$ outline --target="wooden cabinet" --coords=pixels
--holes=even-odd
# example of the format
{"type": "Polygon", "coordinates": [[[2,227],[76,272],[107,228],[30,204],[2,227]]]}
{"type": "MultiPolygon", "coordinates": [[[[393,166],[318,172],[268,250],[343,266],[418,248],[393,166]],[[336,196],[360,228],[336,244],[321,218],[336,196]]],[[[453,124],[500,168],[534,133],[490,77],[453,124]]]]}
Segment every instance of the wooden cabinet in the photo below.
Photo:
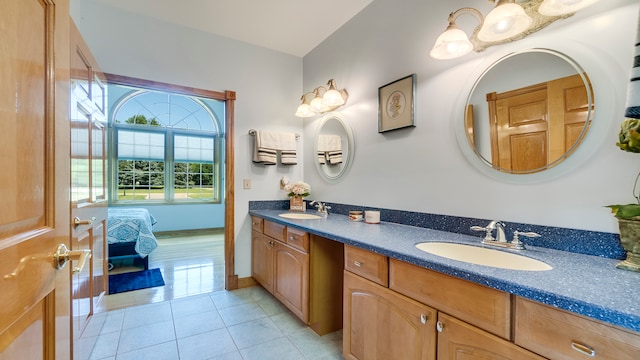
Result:
{"type": "Polygon", "coordinates": [[[511,305],[510,294],[471,282],[433,271],[414,265],[390,258],[389,288],[423,303],[434,307],[441,311],[454,316],[466,322],[510,341],[511,330],[511,305]]]}
{"type": "Polygon", "coordinates": [[[370,252],[353,246],[345,245],[345,269],[357,275],[386,287],[388,286],[388,267],[389,261],[387,257],[383,255],[370,252]]]}
{"type": "Polygon", "coordinates": [[[274,270],[273,263],[273,253],[276,241],[264,235],[260,232],[253,230],[252,233],[252,277],[268,291],[273,293],[273,274],[274,270]]]}
{"type": "Polygon", "coordinates": [[[309,301],[308,297],[309,293],[309,254],[302,252],[284,244],[276,241],[274,251],[274,274],[273,295],[295,314],[299,318],[307,324],[309,320],[309,310],[308,312],[309,301]]]}
{"type": "Polygon", "coordinates": [[[518,359],[531,360],[543,358],[511,342],[511,296],[507,293],[456,278],[350,246],[345,246],[343,355],[348,359],[368,360],[387,359],[455,359],[459,360],[478,359],[518,359]],[[388,289],[384,284],[388,278],[388,289]]]}
{"type": "Polygon", "coordinates": [[[512,343],[497,336],[491,334],[456,318],[441,312],[438,315],[438,341],[437,345],[438,351],[437,358],[450,360],[488,359],[505,360],[509,359],[528,360],[543,360],[544,358],[517,346],[512,343]]]}
{"type": "Polygon", "coordinates": [[[590,319],[545,305],[518,297],[515,304],[516,311],[515,324],[515,343],[552,359],[585,359],[591,357],[598,359],[625,360],[635,360],[640,359],[640,334],[634,333],[613,327],[590,319]]]}
{"type": "Polygon", "coordinates": [[[344,306],[345,312],[343,337],[345,359],[402,360],[432,360],[436,358],[436,311],[431,308],[370,281],[345,271],[344,276],[344,306]]]}
{"type": "Polygon", "coordinates": [[[344,266],[343,244],[321,237],[309,234],[303,231],[270,221],[252,217],[252,277],[272,294],[295,315],[308,325],[317,333],[321,335],[338,330],[342,327],[342,273],[344,266]]]}

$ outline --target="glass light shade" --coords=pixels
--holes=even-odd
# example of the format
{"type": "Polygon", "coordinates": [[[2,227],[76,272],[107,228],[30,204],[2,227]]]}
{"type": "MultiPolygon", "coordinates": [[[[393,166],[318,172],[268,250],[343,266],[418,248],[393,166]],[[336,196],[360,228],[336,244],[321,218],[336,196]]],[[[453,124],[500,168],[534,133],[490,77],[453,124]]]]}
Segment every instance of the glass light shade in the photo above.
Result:
{"type": "Polygon", "coordinates": [[[473,48],[473,46],[465,33],[454,25],[450,25],[445,32],[442,33],[437,39],[434,46],[430,52],[430,57],[437,59],[451,59],[463,56],[470,52],[473,48]]]}
{"type": "Polygon", "coordinates": [[[482,27],[478,33],[478,39],[482,41],[489,42],[501,41],[522,33],[530,27],[532,23],[532,19],[528,16],[520,5],[511,2],[497,5],[486,17],[483,23],[482,27]]]}
{"type": "Polygon", "coordinates": [[[339,106],[344,105],[345,101],[340,92],[333,88],[330,88],[323,96],[323,104],[329,107],[339,106]]]}
{"type": "Polygon", "coordinates": [[[319,96],[314,97],[310,104],[310,107],[312,111],[318,113],[322,113],[328,111],[329,111],[329,107],[323,102],[323,97],[319,96]]]}
{"type": "Polygon", "coordinates": [[[546,16],[559,16],[572,13],[591,5],[597,2],[599,0],[545,0],[540,6],[538,10],[539,13],[546,16]]]}
{"type": "Polygon", "coordinates": [[[315,115],[315,112],[312,111],[309,105],[309,104],[304,103],[300,105],[299,105],[295,114],[295,116],[300,117],[310,117],[315,115]]]}

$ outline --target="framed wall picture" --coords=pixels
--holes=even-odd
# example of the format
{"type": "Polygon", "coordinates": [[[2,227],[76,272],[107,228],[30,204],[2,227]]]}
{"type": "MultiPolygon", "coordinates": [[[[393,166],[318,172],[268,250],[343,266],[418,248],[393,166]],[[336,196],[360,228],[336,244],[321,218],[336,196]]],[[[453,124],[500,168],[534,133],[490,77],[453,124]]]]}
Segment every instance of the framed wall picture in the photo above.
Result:
{"type": "Polygon", "coordinates": [[[379,100],[379,111],[378,132],[380,133],[407,127],[415,127],[414,117],[415,105],[415,90],[416,74],[412,74],[382,86],[378,88],[379,100]]]}

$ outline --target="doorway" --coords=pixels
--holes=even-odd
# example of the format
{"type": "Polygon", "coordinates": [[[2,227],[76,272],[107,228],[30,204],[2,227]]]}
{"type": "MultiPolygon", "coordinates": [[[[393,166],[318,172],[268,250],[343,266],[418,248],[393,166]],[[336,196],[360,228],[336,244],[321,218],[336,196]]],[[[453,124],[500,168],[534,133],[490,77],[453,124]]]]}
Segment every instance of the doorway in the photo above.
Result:
{"type": "Polygon", "coordinates": [[[110,206],[129,206],[144,207],[159,220],[155,229],[162,235],[158,236],[160,244],[169,242],[166,238],[185,236],[189,238],[200,230],[217,232],[215,239],[223,238],[224,268],[224,289],[231,290],[237,288],[237,277],[234,273],[233,168],[233,128],[235,91],[217,92],[109,74],[105,74],[109,90],[109,135],[110,155],[109,176],[110,206]],[[169,222],[178,223],[190,222],[195,216],[204,217],[215,216],[218,220],[204,224],[186,225],[187,231],[179,225],[167,226],[169,222]],[[142,152],[131,151],[131,144],[140,147],[142,152]]]}

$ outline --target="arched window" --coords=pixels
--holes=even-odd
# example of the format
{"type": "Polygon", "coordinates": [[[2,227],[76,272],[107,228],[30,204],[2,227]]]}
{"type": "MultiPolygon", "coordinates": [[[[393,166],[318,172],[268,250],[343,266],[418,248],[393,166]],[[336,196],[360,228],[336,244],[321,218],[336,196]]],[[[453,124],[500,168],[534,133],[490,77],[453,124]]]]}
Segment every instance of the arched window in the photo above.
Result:
{"type": "Polygon", "coordinates": [[[117,99],[110,108],[111,143],[112,165],[112,203],[144,203],[221,202],[222,191],[224,120],[225,105],[224,101],[160,91],[109,84],[109,97],[117,99]]]}

